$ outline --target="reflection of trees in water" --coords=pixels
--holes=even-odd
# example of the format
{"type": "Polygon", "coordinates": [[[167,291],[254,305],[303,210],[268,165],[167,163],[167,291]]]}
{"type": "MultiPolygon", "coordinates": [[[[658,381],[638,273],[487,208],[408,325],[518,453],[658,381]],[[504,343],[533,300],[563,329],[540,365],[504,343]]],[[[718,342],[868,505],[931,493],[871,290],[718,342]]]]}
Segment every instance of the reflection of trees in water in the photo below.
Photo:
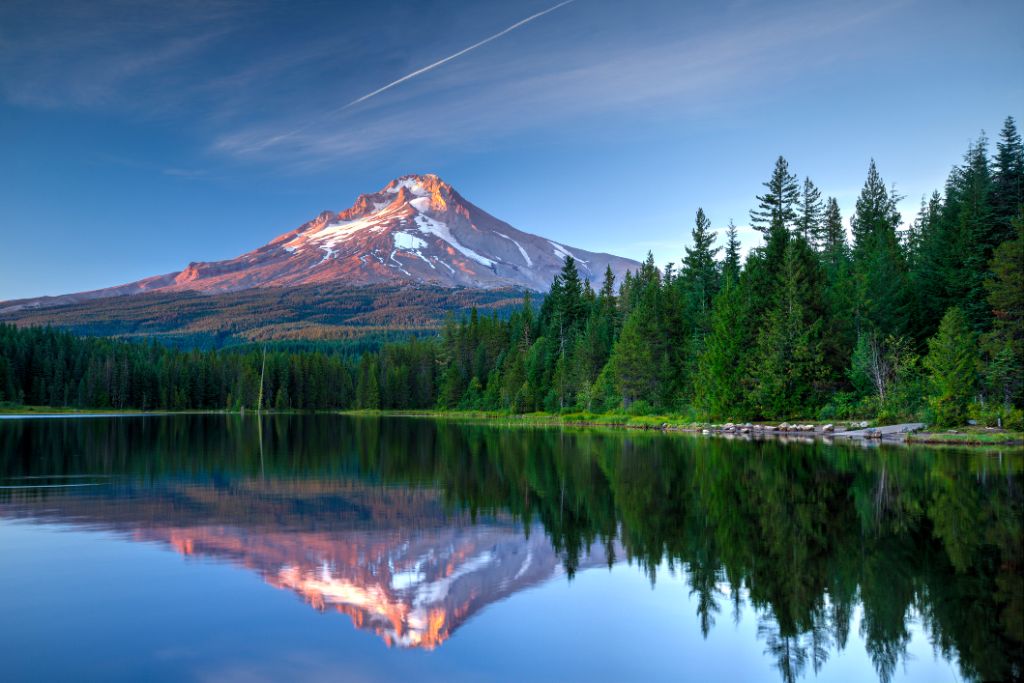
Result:
{"type": "Polygon", "coordinates": [[[795,681],[803,675],[808,663],[812,666],[813,671],[816,675],[828,659],[833,645],[832,632],[834,626],[828,614],[822,612],[806,632],[786,634],[782,632],[778,623],[768,615],[763,615],[759,618],[757,632],[759,637],[765,641],[765,653],[772,655],[784,681],[795,681]]]}
{"type": "Polygon", "coordinates": [[[613,563],[613,540],[620,539],[627,561],[638,564],[654,582],[659,566],[685,570],[702,632],[709,634],[728,599],[736,616],[745,600],[759,615],[758,631],[786,681],[819,669],[833,652],[844,650],[859,606],[859,632],[881,680],[890,680],[910,644],[908,620],[919,616],[934,646],[947,658],[957,657],[964,678],[979,680],[1021,680],[1024,611],[1021,458],[954,451],[879,448],[868,450],[829,445],[707,440],[638,433],[497,428],[420,420],[345,419],[327,416],[263,417],[263,461],[255,417],[197,416],[162,419],[6,424],[0,431],[0,452],[20,454],[0,462],[0,476],[81,471],[155,478],[179,476],[217,481],[265,473],[268,480],[355,477],[368,482],[437,486],[447,507],[475,515],[510,514],[527,529],[539,520],[571,575],[594,542],[606,547],[613,563]]]}

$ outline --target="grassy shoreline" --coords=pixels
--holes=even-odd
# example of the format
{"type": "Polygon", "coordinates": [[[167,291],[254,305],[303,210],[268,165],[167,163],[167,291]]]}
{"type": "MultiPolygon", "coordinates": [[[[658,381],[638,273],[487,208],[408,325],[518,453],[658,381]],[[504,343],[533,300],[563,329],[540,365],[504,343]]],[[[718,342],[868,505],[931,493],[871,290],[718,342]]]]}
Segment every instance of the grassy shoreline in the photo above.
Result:
{"type": "Polygon", "coordinates": [[[1004,431],[994,431],[970,430],[968,431],[944,432],[926,432],[911,434],[907,437],[908,443],[927,445],[1004,446],[1024,447],[1024,432],[1004,431]]]}
{"type": "MultiPolygon", "coordinates": [[[[712,423],[696,422],[689,417],[678,415],[641,415],[574,413],[564,415],[549,413],[510,414],[501,412],[468,410],[443,411],[439,410],[361,410],[289,411],[265,410],[264,415],[315,414],[335,414],[361,416],[408,417],[513,426],[601,428],[644,430],[698,434],[708,431],[713,435],[721,434],[712,423]]],[[[906,435],[905,443],[922,445],[985,446],[1024,447],[1024,432],[988,430],[982,427],[964,427],[958,430],[935,432],[919,432],[906,435]]],[[[255,411],[203,410],[173,410],[145,411],[137,409],[107,409],[103,410],[38,406],[0,406],[0,417],[89,416],[141,416],[198,414],[219,415],[255,414],[255,411]]],[[[758,432],[765,436],[803,436],[807,438],[822,437],[822,432],[758,432]]],[[[826,424],[819,420],[797,420],[799,424],[820,426],[826,424]]],[[[869,426],[877,426],[871,421],[842,421],[847,422],[868,422],[869,426]]],[[[779,422],[761,422],[774,425],[779,422]]]]}
{"type": "MultiPolygon", "coordinates": [[[[337,412],[341,414],[415,417],[522,426],[599,427],[699,434],[709,430],[712,435],[722,435],[713,423],[695,422],[688,418],[676,415],[633,416],[618,414],[588,414],[584,413],[561,415],[546,413],[513,414],[484,411],[460,411],[413,410],[407,411],[350,410],[337,412]]],[[[906,442],[923,445],[997,446],[1024,447],[1024,431],[991,431],[981,427],[966,426],[955,432],[920,432],[905,435],[906,442]]],[[[769,438],[777,436],[815,438],[830,435],[822,432],[777,432],[756,432],[769,438]]],[[[829,423],[818,420],[795,420],[790,423],[821,426],[829,423]]],[[[867,422],[870,427],[881,426],[870,420],[845,420],[839,424],[867,422]]],[[[778,421],[765,421],[753,424],[778,425],[778,421]]]]}

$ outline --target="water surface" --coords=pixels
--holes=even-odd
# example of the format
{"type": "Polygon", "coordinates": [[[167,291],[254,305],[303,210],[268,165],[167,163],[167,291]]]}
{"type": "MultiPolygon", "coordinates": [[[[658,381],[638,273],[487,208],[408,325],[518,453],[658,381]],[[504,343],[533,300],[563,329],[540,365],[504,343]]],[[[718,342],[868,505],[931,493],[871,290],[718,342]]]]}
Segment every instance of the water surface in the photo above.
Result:
{"type": "Polygon", "coordinates": [[[679,680],[938,681],[1022,679],[1024,612],[1021,456],[1008,453],[731,440],[647,433],[495,427],[426,420],[307,416],[182,415],[1,421],[0,431],[0,652],[5,680],[255,680],[585,681],[679,680]]]}

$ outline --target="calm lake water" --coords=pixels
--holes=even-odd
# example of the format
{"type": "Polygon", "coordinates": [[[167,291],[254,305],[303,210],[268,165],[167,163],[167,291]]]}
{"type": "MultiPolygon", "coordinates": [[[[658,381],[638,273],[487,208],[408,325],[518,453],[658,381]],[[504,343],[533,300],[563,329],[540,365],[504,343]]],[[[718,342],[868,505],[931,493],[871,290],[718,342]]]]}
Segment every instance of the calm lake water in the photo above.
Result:
{"type": "Polygon", "coordinates": [[[677,681],[917,681],[1020,680],[1024,674],[1024,554],[1021,543],[1024,470],[1021,455],[930,449],[742,441],[650,433],[493,427],[426,420],[306,416],[245,417],[212,415],[0,420],[0,679],[11,680],[677,681]]]}

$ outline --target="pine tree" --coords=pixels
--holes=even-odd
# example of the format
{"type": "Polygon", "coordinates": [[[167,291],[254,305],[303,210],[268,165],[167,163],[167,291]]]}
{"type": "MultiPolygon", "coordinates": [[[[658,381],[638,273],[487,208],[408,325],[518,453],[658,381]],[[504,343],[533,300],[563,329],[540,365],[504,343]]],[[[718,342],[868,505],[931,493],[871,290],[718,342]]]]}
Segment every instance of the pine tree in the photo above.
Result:
{"type": "Polygon", "coordinates": [[[614,371],[617,388],[622,399],[623,408],[630,408],[634,402],[641,400],[651,403],[659,392],[658,378],[660,367],[660,359],[652,347],[651,340],[653,316],[646,306],[638,306],[625,320],[622,331],[614,349],[610,362],[614,371]]]}
{"type": "Polygon", "coordinates": [[[991,367],[989,374],[989,388],[995,399],[1006,405],[1024,405],[1024,219],[1018,218],[1015,222],[1017,238],[1005,242],[996,249],[990,265],[992,276],[985,282],[988,293],[988,302],[992,309],[994,320],[991,331],[983,337],[983,349],[991,367]]]}
{"type": "Polygon", "coordinates": [[[809,178],[805,178],[801,195],[796,223],[796,231],[811,245],[816,248],[820,248],[824,235],[823,217],[824,209],[821,198],[821,192],[809,178]]]}
{"type": "Polygon", "coordinates": [[[820,256],[825,283],[824,300],[826,313],[823,319],[824,329],[823,352],[828,374],[835,379],[840,378],[856,337],[854,323],[855,298],[854,283],[850,253],[839,207],[834,197],[827,200],[825,213],[822,223],[822,236],[819,244],[820,256]]]}
{"type": "Polygon", "coordinates": [[[726,278],[723,288],[715,300],[711,320],[710,331],[698,360],[698,367],[695,385],[697,407],[706,418],[716,420],[729,418],[740,419],[745,409],[746,389],[745,382],[747,357],[751,344],[747,303],[748,299],[739,282],[726,278]]]}
{"type": "Polygon", "coordinates": [[[730,218],[726,234],[727,238],[724,259],[722,265],[723,285],[729,282],[737,283],[739,278],[741,265],[740,258],[740,245],[737,228],[730,218]]]}
{"type": "Polygon", "coordinates": [[[845,259],[848,255],[848,247],[846,237],[846,231],[843,225],[841,212],[835,197],[828,197],[826,207],[822,222],[822,231],[821,240],[818,245],[823,255],[824,261],[834,268],[838,266],[839,261],[845,259]]]}
{"type": "Polygon", "coordinates": [[[958,276],[963,289],[963,298],[959,303],[975,331],[987,330],[991,320],[984,281],[988,278],[988,265],[1000,239],[993,216],[992,197],[992,180],[988,162],[987,142],[983,134],[977,142],[968,150],[961,179],[959,210],[957,226],[964,249],[959,255],[962,268],[958,276]]]}
{"type": "Polygon", "coordinates": [[[713,247],[717,235],[711,230],[711,222],[699,207],[695,219],[695,226],[691,233],[693,246],[685,248],[685,253],[680,280],[685,290],[684,300],[694,325],[701,334],[706,331],[712,300],[717,293],[720,281],[719,272],[715,258],[721,248],[713,247]]]}
{"type": "Polygon", "coordinates": [[[782,156],[778,156],[771,178],[763,184],[768,190],[765,194],[756,196],[759,208],[751,211],[751,226],[766,235],[775,230],[790,230],[795,224],[797,220],[796,208],[800,200],[800,194],[797,183],[797,177],[789,172],[788,163],[782,156]]]}
{"type": "Polygon", "coordinates": [[[977,376],[977,361],[975,339],[966,316],[961,309],[955,307],[948,310],[941,321],[937,334],[927,342],[929,351],[923,362],[927,370],[930,388],[929,402],[936,426],[958,426],[967,422],[968,406],[973,395],[977,376]]]}
{"type": "Polygon", "coordinates": [[[997,152],[993,161],[994,179],[992,190],[992,205],[997,233],[993,237],[996,244],[1014,238],[1014,233],[1011,221],[1024,211],[1024,145],[1012,117],[1006,117],[997,146],[997,152]]]}
{"type": "Polygon", "coordinates": [[[816,256],[802,237],[796,237],[787,245],[776,298],[760,329],[751,372],[754,382],[753,398],[760,415],[772,418],[795,417],[809,409],[822,381],[822,313],[824,308],[821,297],[822,280],[816,256]]]}
{"type": "Polygon", "coordinates": [[[586,314],[586,308],[584,300],[584,285],[580,277],[575,260],[572,256],[566,256],[562,269],[557,277],[560,285],[559,297],[555,302],[555,323],[558,329],[559,341],[563,350],[582,324],[586,314]]]}
{"type": "Polygon", "coordinates": [[[854,240],[852,253],[857,300],[858,322],[860,326],[874,329],[885,335],[902,335],[908,325],[906,264],[897,231],[901,218],[896,206],[900,196],[887,190],[872,159],[867,179],[856,203],[855,213],[851,222],[854,240]]]}

